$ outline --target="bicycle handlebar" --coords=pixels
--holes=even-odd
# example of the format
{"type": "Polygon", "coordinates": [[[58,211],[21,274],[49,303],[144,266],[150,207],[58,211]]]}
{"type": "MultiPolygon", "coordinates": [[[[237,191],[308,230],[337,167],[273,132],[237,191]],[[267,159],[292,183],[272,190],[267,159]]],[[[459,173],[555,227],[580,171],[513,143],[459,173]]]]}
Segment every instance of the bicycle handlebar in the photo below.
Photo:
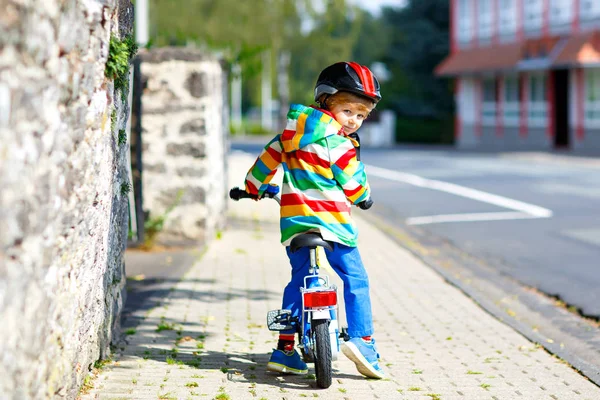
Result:
{"type": "MultiPolygon", "coordinates": [[[[245,198],[254,199],[259,199],[257,195],[253,195],[238,187],[235,187],[231,189],[229,193],[229,197],[233,200],[238,201],[241,199],[245,198]]],[[[276,194],[264,192],[261,198],[276,198],[276,194]]]]}

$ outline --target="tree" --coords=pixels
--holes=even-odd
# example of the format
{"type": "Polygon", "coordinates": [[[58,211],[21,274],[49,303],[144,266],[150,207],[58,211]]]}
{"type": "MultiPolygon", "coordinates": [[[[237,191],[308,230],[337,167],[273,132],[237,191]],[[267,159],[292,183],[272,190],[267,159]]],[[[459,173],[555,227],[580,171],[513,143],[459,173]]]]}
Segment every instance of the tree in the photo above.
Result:
{"type": "Polygon", "coordinates": [[[453,97],[448,79],[437,79],[433,74],[434,69],[447,55],[449,51],[449,5],[447,0],[410,0],[405,8],[399,9],[384,8],[383,13],[384,21],[391,31],[389,48],[383,60],[390,68],[394,77],[389,84],[394,90],[395,94],[386,102],[389,107],[395,110],[401,115],[412,117],[443,118],[453,111],[453,97]]]}
{"type": "Polygon", "coordinates": [[[351,59],[352,51],[358,39],[365,13],[348,4],[347,0],[323,0],[323,8],[315,8],[312,0],[256,0],[248,1],[228,0],[150,0],[151,24],[152,28],[151,37],[153,44],[158,46],[173,45],[179,46],[193,44],[199,47],[218,51],[229,65],[237,63],[242,66],[244,108],[260,104],[260,73],[262,69],[262,53],[268,49],[271,54],[272,85],[283,100],[311,103],[314,84],[319,73],[324,67],[334,62],[351,59]],[[289,85],[289,93],[277,86],[278,81],[285,85],[286,80],[289,85]],[[288,68],[289,79],[283,79],[284,68],[288,68]],[[289,54],[289,62],[284,58],[289,54]]]}

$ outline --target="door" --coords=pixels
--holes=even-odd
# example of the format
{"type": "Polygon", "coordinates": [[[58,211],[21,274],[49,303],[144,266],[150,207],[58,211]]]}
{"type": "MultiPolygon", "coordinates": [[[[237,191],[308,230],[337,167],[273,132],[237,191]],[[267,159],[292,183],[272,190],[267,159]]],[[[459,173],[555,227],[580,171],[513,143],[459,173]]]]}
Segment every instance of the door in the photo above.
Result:
{"type": "Polygon", "coordinates": [[[555,148],[568,148],[570,144],[569,141],[570,134],[569,133],[569,70],[565,69],[553,70],[554,88],[554,98],[555,102],[554,113],[555,130],[554,141],[555,148]]]}

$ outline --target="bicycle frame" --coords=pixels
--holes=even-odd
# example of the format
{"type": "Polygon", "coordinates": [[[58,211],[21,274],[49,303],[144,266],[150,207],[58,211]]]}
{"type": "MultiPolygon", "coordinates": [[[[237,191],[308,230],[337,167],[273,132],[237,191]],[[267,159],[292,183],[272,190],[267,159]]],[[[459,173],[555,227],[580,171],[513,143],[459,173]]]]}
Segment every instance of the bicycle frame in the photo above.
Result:
{"type": "Polygon", "coordinates": [[[313,320],[325,320],[329,321],[329,332],[331,345],[332,359],[336,361],[339,351],[339,334],[337,320],[337,287],[330,283],[328,276],[319,274],[318,256],[316,248],[310,248],[310,262],[309,275],[304,278],[304,286],[300,289],[302,294],[301,340],[300,347],[303,349],[305,354],[312,355],[315,345],[312,341],[310,333],[310,329],[313,320]]]}
{"type": "MultiPolygon", "coordinates": [[[[276,331],[283,331],[296,330],[299,335],[299,345],[305,362],[314,362],[317,386],[321,388],[327,388],[331,386],[332,380],[332,361],[337,359],[340,348],[340,341],[339,328],[337,320],[337,287],[330,283],[328,276],[319,274],[319,267],[317,250],[319,246],[331,248],[330,244],[314,233],[307,233],[306,236],[298,236],[305,241],[299,241],[295,249],[308,247],[310,257],[309,274],[304,277],[303,287],[300,288],[302,301],[302,310],[300,318],[292,315],[292,311],[287,309],[272,310],[267,313],[267,325],[269,330],[276,331]]],[[[231,188],[229,195],[234,201],[243,198],[257,198],[238,188],[231,188]]],[[[280,196],[276,193],[268,193],[265,197],[269,197],[280,203],[280,196]]]]}

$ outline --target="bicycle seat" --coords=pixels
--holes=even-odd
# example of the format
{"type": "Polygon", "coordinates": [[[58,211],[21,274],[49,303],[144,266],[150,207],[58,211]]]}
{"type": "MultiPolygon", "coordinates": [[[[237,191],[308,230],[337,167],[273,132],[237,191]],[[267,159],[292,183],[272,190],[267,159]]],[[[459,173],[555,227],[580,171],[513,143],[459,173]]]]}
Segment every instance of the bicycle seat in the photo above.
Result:
{"type": "Polygon", "coordinates": [[[294,253],[303,247],[315,248],[319,246],[327,249],[333,252],[333,242],[324,240],[319,233],[304,233],[306,234],[299,235],[295,237],[290,244],[290,252],[294,253]]]}

